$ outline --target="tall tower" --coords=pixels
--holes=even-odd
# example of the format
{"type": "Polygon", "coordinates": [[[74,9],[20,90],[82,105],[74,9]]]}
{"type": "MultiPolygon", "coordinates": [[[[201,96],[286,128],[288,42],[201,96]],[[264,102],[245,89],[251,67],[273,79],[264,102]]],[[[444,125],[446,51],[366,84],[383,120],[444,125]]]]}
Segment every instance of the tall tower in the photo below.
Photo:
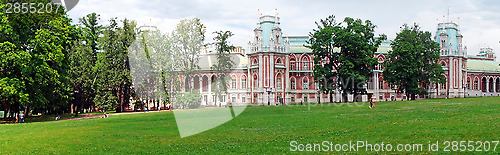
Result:
{"type": "Polygon", "coordinates": [[[466,68],[467,58],[466,59],[467,52],[462,43],[463,36],[461,34],[458,24],[451,22],[447,22],[439,23],[437,28],[437,32],[435,37],[435,41],[439,43],[440,47],[440,59],[438,62],[443,68],[445,71],[445,75],[447,80],[446,84],[441,84],[438,88],[436,95],[443,97],[445,96],[451,98],[460,97],[464,97],[464,89],[467,72],[466,68]]]}
{"type": "Polygon", "coordinates": [[[258,22],[256,27],[254,30],[254,36],[248,44],[249,46],[249,52],[247,53],[250,63],[248,70],[248,74],[251,84],[250,88],[251,88],[252,103],[263,104],[268,104],[285,103],[285,94],[286,88],[285,81],[288,81],[288,66],[289,58],[288,54],[289,48],[289,41],[282,36],[282,31],[280,27],[279,17],[269,15],[265,15],[258,18],[258,22]]]}

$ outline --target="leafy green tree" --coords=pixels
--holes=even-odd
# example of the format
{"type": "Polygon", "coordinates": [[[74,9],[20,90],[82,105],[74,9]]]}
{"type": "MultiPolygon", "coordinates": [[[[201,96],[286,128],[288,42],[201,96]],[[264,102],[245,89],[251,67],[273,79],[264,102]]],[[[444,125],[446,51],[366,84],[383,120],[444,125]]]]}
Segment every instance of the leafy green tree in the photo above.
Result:
{"type": "Polygon", "coordinates": [[[104,28],[102,41],[101,41],[103,52],[99,52],[97,56],[97,67],[99,71],[97,75],[97,94],[94,100],[98,108],[106,108],[106,110],[115,109],[119,112],[122,112],[124,106],[129,104],[130,92],[132,84],[130,74],[130,69],[128,55],[128,48],[135,39],[135,22],[131,22],[126,19],[122,21],[123,27],[119,27],[115,17],[109,20],[110,24],[104,28]]]}
{"type": "Polygon", "coordinates": [[[202,96],[198,90],[193,90],[191,91],[187,91],[186,93],[182,94],[176,94],[176,100],[175,100],[177,104],[175,105],[179,108],[181,105],[186,108],[193,109],[200,107],[201,101],[202,96]]]}
{"type": "Polygon", "coordinates": [[[437,62],[439,59],[439,44],[431,39],[432,36],[430,32],[425,32],[421,31],[419,26],[415,24],[414,26],[410,27],[406,24],[402,26],[401,31],[397,35],[395,40],[391,44],[392,49],[389,53],[384,64],[385,68],[383,72],[384,80],[391,84],[397,85],[397,93],[405,93],[409,98],[410,94],[413,101],[416,94],[422,95],[427,93],[425,88],[431,83],[444,83],[445,81],[444,72],[441,66],[437,62]]]}
{"type": "MultiPolygon", "coordinates": [[[[180,21],[175,30],[172,34],[173,44],[173,51],[177,52],[176,56],[178,56],[179,62],[179,69],[184,77],[189,81],[195,73],[197,73],[199,69],[198,63],[199,61],[199,53],[205,45],[203,43],[205,36],[205,27],[197,17],[192,19],[185,19],[180,21]]],[[[186,83],[184,83],[189,91],[192,87],[190,82],[186,83]]]]}
{"type": "Polygon", "coordinates": [[[335,80],[338,76],[337,71],[340,67],[340,63],[339,65],[338,60],[340,53],[334,49],[338,49],[333,41],[335,34],[336,29],[338,29],[339,24],[337,24],[335,20],[335,16],[331,15],[324,20],[320,20],[320,23],[316,22],[318,29],[313,30],[310,34],[310,38],[307,42],[311,45],[307,47],[312,49],[314,56],[314,64],[313,75],[316,80],[320,90],[325,93],[330,93],[330,102],[334,102],[333,97],[334,92],[337,87],[337,84],[335,80]]]}
{"type": "Polygon", "coordinates": [[[98,71],[96,67],[97,58],[97,54],[100,49],[98,45],[102,29],[102,26],[98,24],[99,19],[100,21],[99,15],[95,13],[92,13],[80,19],[80,25],[79,30],[81,35],[80,39],[74,42],[75,46],[70,55],[70,75],[71,83],[73,87],[74,91],[73,98],[73,102],[75,106],[72,110],[72,112],[74,108],[76,115],[84,109],[82,108],[90,108],[93,104],[93,100],[95,97],[95,81],[97,77],[97,73],[98,71]]]}
{"type": "Polygon", "coordinates": [[[222,32],[224,31],[217,31],[213,33],[217,35],[218,36],[214,37],[214,43],[217,56],[216,55],[217,60],[211,67],[211,69],[215,72],[214,75],[216,76],[216,80],[212,87],[214,87],[213,91],[216,95],[215,94],[216,100],[215,98],[216,102],[215,104],[217,105],[217,98],[222,98],[222,94],[227,94],[228,85],[228,81],[229,79],[228,75],[231,69],[235,64],[230,58],[229,53],[235,48],[233,45],[229,45],[229,43],[228,39],[232,36],[233,36],[232,32],[228,31],[222,32]]]}
{"type": "Polygon", "coordinates": [[[349,94],[353,94],[357,100],[358,94],[364,94],[367,90],[363,87],[370,75],[372,70],[377,63],[377,59],[374,58],[374,54],[382,41],[386,39],[385,34],[375,38],[374,31],[375,27],[370,20],[363,21],[360,19],[353,19],[347,16],[342,23],[336,23],[333,15],[329,17],[317,24],[319,29],[314,31],[310,34],[311,38],[308,42],[315,55],[314,61],[315,65],[314,74],[316,81],[323,92],[331,92],[338,87],[343,93],[344,102],[349,94]]]}
{"type": "MultiPolygon", "coordinates": [[[[152,67],[155,72],[155,77],[157,77],[153,85],[158,91],[155,92],[155,98],[159,104],[160,99],[164,105],[168,102],[170,103],[172,99],[177,92],[176,90],[180,90],[181,83],[182,82],[178,80],[182,73],[178,70],[182,61],[180,53],[173,50],[173,38],[168,34],[162,34],[159,30],[155,30],[150,32],[144,33],[147,37],[147,47],[153,51],[155,51],[151,53],[151,61],[152,67]]],[[[161,105],[157,105],[158,107],[161,105]]]]}
{"type": "MultiPolygon", "coordinates": [[[[0,53],[0,78],[5,89],[10,89],[5,93],[1,93],[5,111],[18,111],[24,108],[24,111],[32,111],[37,112],[52,113],[68,111],[68,102],[71,97],[72,89],[69,82],[68,69],[69,71],[69,52],[72,47],[72,42],[78,38],[76,27],[71,24],[71,20],[62,9],[57,12],[38,14],[27,14],[17,13],[5,14],[6,10],[5,4],[12,1],[2,0],[0,6],[0,47],[2,50],[0,53]]],[[[39,0],[40,3],[49,3],[51,0],[39,0]]]]}
{"type": "Polygon", "coordinates": [[[133,80],[135,93],[137,96],[136,100],[141,100],[147,103],[154,102],[159,108],[160,100],[164,103],[171,102],[173,98],[178,97],[177,93],[181,90],[181,86],[184,85],[188,93],[191,89],[190,82],[185,82],[190,80],[199,70],[198,64],[199,58],[199,53],[204,46],[203,42],[204,38],[205,28],[201,23],[199,19],[195,18],[193,19],[186,19],[181,21],[173,32],[169,34],[165,34],[158,30],[152,29],[148,29],[140,30],[138,38],[132,45],[130,49],[130,58],[131,73],[133,80]]]}

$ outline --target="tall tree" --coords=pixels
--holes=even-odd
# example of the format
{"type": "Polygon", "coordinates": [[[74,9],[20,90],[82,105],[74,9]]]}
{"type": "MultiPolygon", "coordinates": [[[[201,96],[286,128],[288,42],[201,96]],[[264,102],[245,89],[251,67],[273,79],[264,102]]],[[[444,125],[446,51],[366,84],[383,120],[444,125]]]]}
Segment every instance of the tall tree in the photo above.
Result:
{"type": "Polygon", "coordinates": [[[445,81],[444,72],[441,66],[437,62],[439,59],[439,44],[431,39],[432,36],[430,32],[426,31],[426,32],[421,31],[419,26],[415,24],[411,28],[406,24],[402,26],[401,31],[397,35],[395,40],[391,44],[392,49],[389,53],[384,64],[385,68],[383,72],[384,80],[391,84],[397,85],[397,93],[404,93],[414,101],[416,94],[422,95],[427,93],[425,88],[431,83],[444,83],[445,81]]]}
{"type": "Polygon", "coordinates": [[[223,94],[227,94],[228,84],[229,80],[228,75],[230,71],[230,70],[235,64],[230,58],[230,52],[235,48],[233,45],[229,45],[229,43],[228,39],[232,36],[233,36],[232,32],[228,31],[222,32],[224,31],[217,31],[213,33],[217,35],[218,36],[214,37],[214,43],[217,56],[216,55],[217,60],[211,67],[211,69],[215,71],[216,80],[212,87],[215,87],[214,91],[216,99],[216,103],[214,104],[217,104],[217,98],[221,98],[223,94]]]}
{"type": "MultiPolygon", "coordinates": [[[[199,68],[198,64],[199,60],[199,53],[205,45],[203,43],[205,36],[205,31],[206,33],[205,27],[197,17],[192,19],[185,19],[180,21],[172,35],[174,46],[172,47],[174,51],[178,52],[177,56],[179,56],[179,66],[183,76],[189,81],[195,73],[197,73],[199,68]]],[[[189,91],[192,87],[190,82],[186,82],[188,83],[184,83],[189,90],[185,91],[189,91]]]]}
{"type": "MultiPolygon", "coordinates": [[[[18,111],[22,109],[25,111],[29,111],[49,113],[63,112],[68,110],[68,101],[71,97],[72,90],[70,85],[68,75],[69,65],[69,58],[68,53],[71,48],[73,42],[77,37],[76,27],[71,24],[71,20],[61,8],[58,12],[39,14],[27,14],[17,13],[5,14],[6,9],[5,4],[12,1],[2,0],[0,6],[1,13],[0,14],[0,47],[2,50],[0,53],[0,74],[1,84],[9,87],[9,93],[1,93],[4,106],[5,110],[10,111],[18,111]]],[[[51,0],[41,0],[40,3],[49,3],[51,0]]]]}
{"type": "Polygon", "coordinates": [[[101,33],[102,35],[102,30],[103,26],[99,24],[100,19],[100,15],[95,13],[91,13],[82,18],[80,18],[80,22],[82,29],[84,33],[83,35],[85,39],[85,43],[90,47],[93,53],[92,53],[95,58],[97,57],[97,52],[102,48],[99,48],[99,40],[101,33]]]}
{"type": "Polygon", "coordinates": [[[98,71],[96,67],[97,58],[97,54],[100,49],[98,45],[100,36],[101,36],[102,26],[97,22],[100,20],[99,15],[95,13],[92,13],[80,18],[79,33],[81,36],[79,40],[74,42],[75,47],[70,54],[71,63],[70,68],[70,75],[71,83],[74,89],[73,100],[75,107],[72,107],[72,111],[75,110],[76,115],[84,109],[82,108],[89,108],[94,104],[92,104],[95,97],[95,81],[97,77],[97,73],[98,71]]]}
{"type": "Polygon", "coordinates": [[[158,30],[152,29],[146,29],[140,30],[138,40],[132,43],[129,54],[131,74],[133,79],[134,89],[137,98],[148,103],[155,102],[159,107],[160,101],[166,102],[171,102],[172,99],[183,95],[176,94],[181,90],[181,86],[184,85],[187,93],[198,93],[195,91],[190,91],[192,87],[189,81],[199,70],[198,64],[200,51],[205,45],[203,44],[205,29],[198,18],[193,19],[186,19],[177,24],[176,30],[169,34],[165,34],[158,30]]]}
{"type": "Polygon", "coordinates": [[[107,110],[114,109],[119,112],[122,111],[124,106],[128,104],[130,96],[131,83],[129,62],[128,55],[128,48],[135,39],[135,22],[131,22],[126,19],[122,21],[123,27],[119,27],[115,17],[109,20],[110,24],[104,28],[102,41],[101,41],[103,52],[98,53],[97,67],[99,71],[97,78],[97,94],[95,100],[96,106],[107,110]]]}
{"type": "Polygon", "coordinates": [[[335,32],[339,25],[335,20],[335,16],[331,15],[324,20],[320,20],[320,23],[316,22],[318,29],[313,30],[310,34],[310,38],[307,42],[311,45],[307,47],[312,49],[314,56],[314,64],[313,75],[315,78],[320,90],[324,93],[330,94],[330,102],[334,102],[333,99],[333,94],[337,87],[337,84],[335,80],[338,76],[337,71],[340,67],[340,63],[339,65],[338,60],[340,53],[334,49],[338,49],[333,41],[335,34],[335,32]]]}
{"type": "Polygon", "coordinates": [[[312,49],[315,56],[315,65],[314,74],[316,81],[320,86],[321,90],[325,92],[330,92],[338,87],[343,93],[344,102],[349,94],[353,94],[356,100],[359,94],[365,94],[367,90],[363,87],[370,75],[372,70],[377,63],[377,59],[374,58],[374,54],[382,41],[386,39],[385,34],[375,38],[374,31],[375,27],[370,20],[363,21],[360,19],[354,19],[347,16],[342,23],[335,23],[334,16],[330,16],[324,20],[321,20],[317,30],[312,31],[308,47],[312,49]]]}

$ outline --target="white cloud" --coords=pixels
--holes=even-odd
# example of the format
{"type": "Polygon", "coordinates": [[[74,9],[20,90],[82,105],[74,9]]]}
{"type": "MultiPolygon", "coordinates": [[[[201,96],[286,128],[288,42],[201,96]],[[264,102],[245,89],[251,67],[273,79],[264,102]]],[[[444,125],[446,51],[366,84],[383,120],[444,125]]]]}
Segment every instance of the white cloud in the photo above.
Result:
{"type": "Polygon", "coordinates": [[[464,43],[468,48],[469,54],[477,54],[480,47],[490,46],[499,54],[500,46],[500,2],[493,0],[433,0],[411,1],[390,0],[368,1],[353,0],[349,1],[333,1],[319,0],[313,1],[291,0],[278,0],[274,1],[264,0],[247,1],[227,0],[184,0],[180,1],[172,0],[163,1],[159,0],[142,1],[136,0],[109,0],[105,1],[95,0],[79,1],[79,3],[69,14],[75,22],[86,14],[94,12],[101,14],[102,23],[107,25],[107,20],[112,17],[125,18],[136,20],[139,25],[154,25],[167,32],[172,31],[180,19],[198,17],[207,26],[207,41],[211,41],[213,37],[212,32],[217,30],[231,30],[235,35],[231,40],[234,45],[246,47],[250,35],[252,35],[259,15],[257,10],[261,9],[261,13],[274,15],[278,11],[284,33],[288,35],[307,35],[312,29],[316,28],[314,22],[318,20],[323,19],[332,14],[336,15],[337,21],[341,21],[344,17],[360,18],[364,20],[368,19],[378,26],[375,33],[388,35],[390,39],[394,38],[401,25],[405,23],[409,24],[418,23],[423,30],[435,33],[437,23],[436,19],[443,20],[442,16],[447,14],[448,6],[450,6],[451,19],[460,24],[464,38],[464,43]],[[459,21],[455,20],[460,17],[459,21]]]}

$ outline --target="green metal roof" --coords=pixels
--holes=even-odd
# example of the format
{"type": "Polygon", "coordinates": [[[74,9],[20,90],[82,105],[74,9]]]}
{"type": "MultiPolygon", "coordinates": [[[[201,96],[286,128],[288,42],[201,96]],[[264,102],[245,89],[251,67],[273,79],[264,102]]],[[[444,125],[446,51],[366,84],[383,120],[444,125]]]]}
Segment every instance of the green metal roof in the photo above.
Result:
{"type": "Polygon", "coordinates": [[[480,71],[491,72],[495,72],[500,73],[500,67],[498,62],[485,60],[479,60],[469,59],[467,62],[467,67],[468,71],[480,71]]]}
{"type": "Polygon", "coordinates": [[[383,42],[382,42],[380,46],[378,48],[376,53],[385,54],[389,53],[388,52],[392,50],[392,49],[390,45],[391,42],[389,41],[385,41],[383,42]]]}
{"type": "Polygon", "coordinates": [[[306,47],[302,46],[291,46],[290,48],[290,52],[293,53],[302,53],[306,52],[307,53],[312,52],[312,50],[306,47]]]}

